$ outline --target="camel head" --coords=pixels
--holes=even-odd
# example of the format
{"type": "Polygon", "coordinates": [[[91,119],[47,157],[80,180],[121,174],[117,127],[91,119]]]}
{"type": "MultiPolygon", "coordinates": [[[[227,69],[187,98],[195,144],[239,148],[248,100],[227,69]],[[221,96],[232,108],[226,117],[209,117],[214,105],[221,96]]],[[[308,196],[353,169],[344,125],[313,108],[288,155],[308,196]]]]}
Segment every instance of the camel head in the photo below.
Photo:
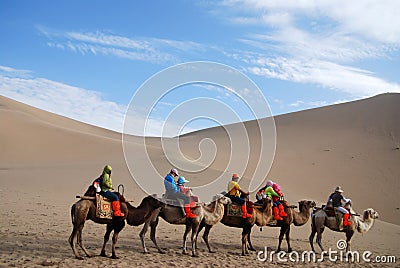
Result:
{"type": "Polygon", "coordinates": [[[371,208],[367,208],[369,209],[364,210],[363,217],[364,222],[366,220],[377,219],[379,216],[378,212],[371,208]]]}
{"type": "Polygon", "coordinates": [[[232,202],[230,198],[225,196],[222,194],[218,194],[214,196],[213,195],[212,202],[216,201],[220,203],[225,205],[226,204],[231,204],[232,202]]]}
{"type": "Polygon", "coordinates": [[[272,210],[272,204],[273,202],[271,198],[268,197],[264,199],[262,207],[262,209],[260,210],[264,211],[268,208],[266,207],[270,207],[272,210]]]}
{"type": "Polygon", "coordinates": [[[299,206],[299,208],[306,207],[304,208],[308,209],[312,208],[316,206],[316,202],[315,201],[307,200],[302,200],[298,202],[299,206]]]}

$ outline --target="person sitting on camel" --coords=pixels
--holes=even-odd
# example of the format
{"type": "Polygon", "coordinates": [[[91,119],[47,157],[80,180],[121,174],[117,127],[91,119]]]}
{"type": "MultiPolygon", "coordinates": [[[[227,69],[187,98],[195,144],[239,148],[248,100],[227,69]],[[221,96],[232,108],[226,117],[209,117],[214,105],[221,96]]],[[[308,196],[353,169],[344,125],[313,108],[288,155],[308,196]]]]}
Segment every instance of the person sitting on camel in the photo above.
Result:
{"type": "Polygon", "coordinates": [[[177,181],[178,188],[180,189],[181,193],[182,193],[190,197],[192,203],[193,202],[198,202],[199,200],[198,196],[194,195],[193,194],[190,187],[188,187],[184,186],[185,182],[191,182],[185,179],[185,177],[181,176],[180,176],[177,181]]]}
{"type": "MultiPolygon", "coordinates": [[[[287,215],[288,214],[284,211],[284,207],[283,205],[280,201],[284,196],[280,189],[280,185],[274,182],[272,186],[273,190],[280,196],[273,196],[272,198],[274,206],[274,218],[279,212],[279,216],[282,217],[286,217],[287,215]]],[[[282,219],[283,221],[283,218],[282,219]]]]}
{"type": "Polygon", "coordinates": [[[262,203],[264,199],[268,197],[269,198],[273,200],[273,207],[274,219],[277,220],[283,220],[282,216],[287,216],[287,215],[284,211],[282,205],[282,211],[284,212],[280,216],[279,205],[276,201],[279,201],[280,196],[273,188],[274,182],[270,180],[268,180],[265,186],[258,191],[256,195],[256,197],[259,203],[262,203]]]}
{"type": "Polygon", "coordinates": [[[190,207],[190,197],[182,193],[178,187],[178,186],[175,181],[174,177],[178,177],[178,172],[174,167],[166,176],[164,180],[164,184],[166,192],[164,197],[171,199],[182,200],[184,203],[184,210],[186,214],[186,218],[194,218],[197,216],[191,212],[190,207]]]}
{"type": "Polygon", "coordinates": [[[248,192],[244,192],[240,187],[238,183],[239,177],[236,173],[232,175],[232,180],[229,182],[228,187],[228,196],[232,201],[240,205],[241,205],[242,215],[243,218],[251,218],[253,214],[247,213],[246,202],[246,200],[245,199],[240,197],[240,194],[246,195],[250,194],[248,192]]]}
{"type": "Polygon", "coordinates": [[[121,212],[120,208],[120,204],[118,195],[112,192],[113,188],[111,177],[111,175],[112,169],[110,165],[106,165],[104,168],[102,173],[99,178],[98,178],[93,182],[93,186],[95,187],[97,193],[108,199],[112,202],[113,215],[116,217],[123,217],[124,213],[121,212]]]}
{"type": "Polygon", "coordinates": [[[351,202],[351,200],[346,198],[342,195],[343,191],[341,187],[337,186],[335,189],[335,192],[331,194],[328,198],[327,205],[328,207],[331,203],[332,205],[332,206],[338,210],[343,213],[343,226],[349,226],[352,224],[349,220],[350,214],[348,210],[344,207],[343,206],[342,202],[343,200],[346,204],[347,203],[351,202]]]}

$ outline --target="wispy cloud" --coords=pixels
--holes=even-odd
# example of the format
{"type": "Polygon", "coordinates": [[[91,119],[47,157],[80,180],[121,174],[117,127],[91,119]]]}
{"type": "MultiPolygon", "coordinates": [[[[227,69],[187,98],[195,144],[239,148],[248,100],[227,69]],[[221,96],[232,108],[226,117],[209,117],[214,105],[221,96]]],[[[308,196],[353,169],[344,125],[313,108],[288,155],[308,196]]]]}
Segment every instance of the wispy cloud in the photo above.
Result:
{"type": "Polygon", "coordinates": [[[400,10],[400,2],[387,0],[383,2],[367,1],[282,1],[232,0],[223,2],[222,6],[230,8],[230,12],[226,12],[222,17],[234,24],[239,23],[254,24],[253,31],[246,37],[242,37],[239,41],[252,48],[231,53],[227,55],[244,63],[244,69],[253,74],[269,78],[273,78],[300,83],[309,83],[318,85],[322,87],[345,92],[354,96],[363,97],[386,92],[400,92],[400,84],[387,81],[370,71],[355,67],[360,60],[370,59],[391,61],[391,56],[400,49],[400,22],[397,18],[397,10],[400,10]]]}
{"type": "MultiPolygon", "coordinates": [[[[108,101],[98,92],[68,85],[43,78],[33,76],[32,72],[25,70],[19,70],[4,66],[0,66],[0,94],[35,107],[93,125],[120,132],[122,132],[127,107],[114,102],[108,101]],[[31,75],[26,76],[27,73],[31,75]]],[[[134,118],[130,118],[131,122],[143,122],[147,119],[147,125],[145,129],[135,128],[135,131],[130,133],[135,135],[158,136],[162,134],[167,136],[175,135],[176,133],[161,132],[164,126],[164,120],[156,118],[147,118],[143,115],[135,114],[134,118]]],[[[170,126],[174,122],[169,122],[170,126]]],[[[189,131],[194,129],[186,129],[189,131]]]]}
{"type": "Polygon", "coordinates": [[[360,69],[342,65],[331,62],[314,60],[308,61],[303,59],[271,58],[255,59],[255,67],[251,67],[247,70],[254,74],[262,76],[301,83],[308,83],[320,85],[327,88],[347,93],[354,96],[363,97],[379,94],[385,92],[400,92],[400,85],[396,83],[391,83],[377,77],[375,77],[373,73],[360,69]]]}
{"type": "Polygon", "coordinates": [[[133,38],[97,31],[98,32],[65,32],[53,31],[39,25],[36,29],[50,40],[46,43],[51,47],[76,52],[84,55],[87,54],[114,56],[131,60],[143,61],[160,64],[176,64],[182,60],[178,58],[181,53],[194,53],[203,52],[206,48],[202,45],[192,41],[183,41],[167,39],[139,37],[133,38]]]}

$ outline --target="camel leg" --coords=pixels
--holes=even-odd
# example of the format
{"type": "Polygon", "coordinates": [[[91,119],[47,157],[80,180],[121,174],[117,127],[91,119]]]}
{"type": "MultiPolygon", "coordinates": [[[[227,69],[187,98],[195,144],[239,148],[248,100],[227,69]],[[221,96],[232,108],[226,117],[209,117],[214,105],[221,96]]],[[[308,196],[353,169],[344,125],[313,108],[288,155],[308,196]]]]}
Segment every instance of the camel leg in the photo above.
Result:
{"type": "Polygon", "coordinates": [[[150,224],[150,220],[146,221],[139,235],[141,242],[143,250],[143,253],[148,253],[148,251],[145,244],[145,236],[147,232],[148,228],[150,224]]]}
{"type": "Polygon", "coordinates": [[[118,259],[118,257],[116,255],[116,244],[118,240],[119,233],[121,232],[125,225],[125,220],[121,220],[123,221],[114,221],[113,224],[110,224],[110,229],[114,230],[112,241],[112,258],[114,259],[118,259]]]}
{"type": "Polygon", "coordinates": [[[242,235],[242,256],[243,256],[247,255],[245,254],[248,253],[247,244],[246,246],[247,242],[247,235],[243,230],[242,235]]]}
{"type": "Polygon", "coordinates": [[[76,246],[74,241],[78,231],[78,229],[74,224],[73,230],[69,238],[69,242],[74,254],[77,259],[81,260],[85,259],[79,255],[77,251],[76,246]]]}
{"type": "Polygon", "coordinates": [[[199,225],[197,222],[196,224],[192,224],[192,232],[191,236],[192,248],[192,257],[198,257],[198,254],[196,250],[197,248],[197,235],[199,227],[199,225]]]}
{"type": "Polygon", "coordinates": [[[319,246],[322,251],[325,251],[322,245],[322,235],[323,229],[321,228],[317,228],[317,236],[316,240],[319,246]]]}
{"type": "Polygon", "coordinates": [[[251,251],[256,251],[252,245],[251,240],[251,230],[250,228],[247,241],[248,243],[248,249],[251,251]]]}
{"type": "Polygon", "coordinates": [[[279,240],[278,245],[277,252],[280,252],[281,250],[281,244],[285,234],[286,234],[288,227],[289,226],[284,225],[283,226],[282,225],[280,229],[279,240]]]}
{"type": "MultiPolygon", "coordinates": [[[[192,224],[188,223],[186,225],[185,231],[183,237],[183,249],[182,254],[188,255],[187,254],[187,236],[191,229],[191,225],[192,224]]],[[[192,242],[193,244],[193,241],[192,242]]]]}
{"type": "Polygon", "coordinates": [[[108,224],[107,223],[107,227],[106,232],[104,236],[104,241],[100,256],[105,257],[107,257],[105,247],[106,249],[106,245],[109,239],[111,233],[113,229],[112,225],[108,224]]]}
{"type": "Polygon", "coordinates": [[[112,257],[110,258],[114,259],[118,259],[118,257],[116,255],[116,244],[118,240],[118,237],[119,233],[115,231],[114,232],[112,239],[112,257]]]}
{"type": "Polygon", "coordinates": [[[249,228],[248,224],[244,224],[242,234],[242,256],[244,256],[249,253],[247,245],[248,241],[248,237],[251,230],[251,227],[249,228]]]}
{"type": "Polygon", "coordinates": [[[315,248],[314,247],[313,242],[316,232],[316,230],[313,224],[311,226],[312,230],[310,235],[309,237],[309,241],[311,248],[312,251],[315,252],[315,248]]]}
{"type": "Polygon", "coordinates": [[[290,225],[289,225],[286,232],[286,239],[288,247],[288,253],[292,252],[292,249],[290,243],[290,225]]]}
{"type": "Polygon", "coordinates": [[[156,228],[158,224],[159,219],[158,217],[152,222],[150,222],[151,231],[150,234],[150,238],[153,242],[153,243],[156,247],[159,253],[164,254],[165,254],[165,250],[164,252],[158,245],[156,239],[156,228]]]}
{"type": "Polygon", "coordinates": [[[92,257],[92,256],[85,247],[83,243],[82,236],[82,232],[84,225],[85,224],[83,224],[79,226],[77,234],[77,240],[78,244],[82,249],[86,255],[88,257],[92,257]]]}
{"type": "Polygon", "coordinates": [[[351,240],[354,233],[354,231],[352,230],[348,230],[346,233],[346,241],[347,243],[346,248],[346,252],[350,251],[351,249],[351,240]]]}
{"type": "Polygon", "coordinates": [[[203,240],[204,240],[209,251],[209,253],[215,253],[215,251],[211,250],[211,248],[209,244],[209,240],[208,239],[209,233],[212,227],[212,225],[205,225],[205,230],[203,236],[203,240]]]}
{"type": "MultiPolygon", "coordinates": [[[[198,236],[199,234],[205,226],[206,225],[204,220],[202,220],[199,226],[197,233],[198,236]]],[[[198,248],[196,243],[196,245],[196,251],[198,248]]],[[[203,241],[204,239],[204,233],[203,235],[203,241]]],[[[206,243],[207,245],[207,242],[206,243]]]]}

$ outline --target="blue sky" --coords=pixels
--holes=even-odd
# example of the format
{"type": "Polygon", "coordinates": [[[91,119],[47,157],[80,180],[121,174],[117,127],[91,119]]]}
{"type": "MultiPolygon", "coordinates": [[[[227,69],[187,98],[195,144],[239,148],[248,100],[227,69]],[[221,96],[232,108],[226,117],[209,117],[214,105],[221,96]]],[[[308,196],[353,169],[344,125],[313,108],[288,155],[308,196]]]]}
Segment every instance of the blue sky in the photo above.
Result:
{"type": "MultiPolygon", "coordinates": [[[[134,93],[150,77],[166,68],[178,64],[193,61],[210,61],[225,64],[242,72],[256,83],[263,93],[274,115],[359,99],[386,92],[400,92],[400,21],[398,17],[400,2],[396,0],[324,1],[187,1],[39,1],[1,0],[0,8],[0,94],[31,105],[85,122],[121,132],[125,112],[134,93]]],[[[238,112],[241,120],[252,120],[252,114],[228,91],[220,88],[191,85],[180,88],[163,97],[152,112],[145,135],[159,135],[166,117],[178,104],[194,98],[203,97],[218,99],[238,112]]],[[[180,127],[184,132],[215,125],[215,121],[202,118],[180,127]]]]}

